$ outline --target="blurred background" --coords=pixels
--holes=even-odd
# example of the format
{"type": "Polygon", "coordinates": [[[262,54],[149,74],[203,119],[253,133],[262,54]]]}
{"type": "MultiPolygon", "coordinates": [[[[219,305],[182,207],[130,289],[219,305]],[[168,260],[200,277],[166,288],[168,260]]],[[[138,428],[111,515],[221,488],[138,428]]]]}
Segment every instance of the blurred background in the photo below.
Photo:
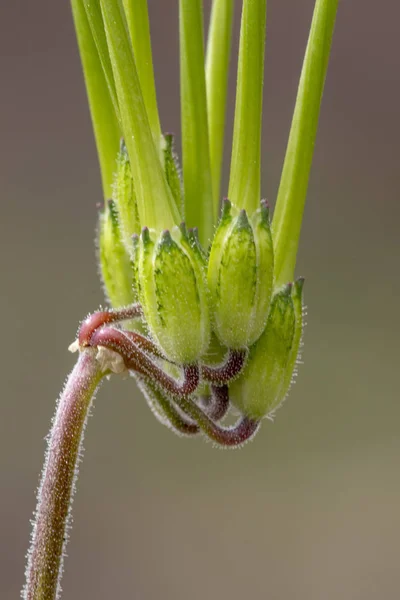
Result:
{"type": "MultiPolygon", "coordinates": [[[[302,235],[298,274],[305,275],[308,312],[304,358],[297,384],[273,424],[266,421],[256,439],[241,451],[219,451],[203,441],[178,439],[154,419],[132,381],[112,380],[101,388],[87,431],[63,586],[65,600],[109,599],[178,600],[265,598],[272,600],[351,600],[394,599],[399,597],[400,504],[399,299],[399,239],[400,195],[399,154],[400,58],[398,30],[400,7],[396,0],[386,0],[381,10],[374,0],[341,0],[319,129],[302,235]]],[[[17,599],[23,582],[24,563],[45,443],[57,396],[75,359],[67,351],[80,319],[104,301],[97,275],[94,247],[97,202],[101,200],[100,178],[79,60],[68,2],[18,0],[0,5],[0,177],[2,208],[0,223],[1,312],[2,316],[0,423],[0,598],[17,599]]],[[[268,0],[262,194],[274,203],[314,0],[268,0]]],[[[160,111],[164,129],[179,134],[177,0],[149,0],[160,111]]],[[[235,60],[231,72],[228,147],[234,102],[235,60]]],[[[229,156],[227,151],[223,194],[227,191],[229,156]]],[[[240,5],[238,0],[235,39],[237,45],[240,5]]]]}

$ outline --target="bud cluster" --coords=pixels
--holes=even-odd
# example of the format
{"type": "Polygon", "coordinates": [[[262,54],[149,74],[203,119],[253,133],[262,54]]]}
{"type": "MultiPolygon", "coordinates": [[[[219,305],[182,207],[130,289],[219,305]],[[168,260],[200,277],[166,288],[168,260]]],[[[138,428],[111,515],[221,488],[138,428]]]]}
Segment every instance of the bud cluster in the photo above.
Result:
{"type": "MultiPolygon", "coordinates": [[[[107,347],[123,356],[127,368],[137,376],[138,382],[155,415],[176,432],[187,435],[203,431],[217,443],[228,446],[239,445],[253,435],[263,417],[270,417],[282,403],[292,382],[300,347],[303,325],[302,279],[279,287],[274,286],[274,251],[268,204],[263,200],[252,215],[224,200],[220,220],[209,248],[202,248],[195,229],[187,229],[184,224],[161,231],[144,227],[140,232],[133,180],[126,151],[123,144],[117,162],[113,196],[100,216],[99,233],[99,256],[104,285],[114,310],[94,315],[86,323],[80,344],[107,347]],[[235,427],[226,428],[218,423],[226,414],[231,405],[242,414],[235,427]],[[129,328],[120,330],[110,324],[129,319],[129,328]]],[[[179,172],[172,149],[172,140],[169,136],[165,148],[165,168],[175,198],[180,195],[179,172]]]]}
{"type": "Polygon", "coordinates": [[[92,315],[84,324],[79,346],[100,346],[121,355],[126,368],[134,374],[155,415],[176,431],[189,436],[202,431],[219,444],[236,446],[252,436],[262,418],[272,416],[286,397],[295,372],[303,329],[303,279],[293,282],[304,207],[338,0],[316,0],[272,222],[267,203],[261,200],[261,151],[266,21],[266,0],[242,0],[228,197],[218,220],[226,119],[234,3],[213,1],[205,50],[202,1],[184,0],[179,1],[179,44],[182,171],[177,161],[171,133],[163,135],[155,84],[147,2],[111,0],[72,0],[73,8],[102,175],[105,206],[100,216],[98,239],[100,271],[112,310],[92,315]],[[231,407],[242,416],[231,429],[219,424],[231,407]]]}

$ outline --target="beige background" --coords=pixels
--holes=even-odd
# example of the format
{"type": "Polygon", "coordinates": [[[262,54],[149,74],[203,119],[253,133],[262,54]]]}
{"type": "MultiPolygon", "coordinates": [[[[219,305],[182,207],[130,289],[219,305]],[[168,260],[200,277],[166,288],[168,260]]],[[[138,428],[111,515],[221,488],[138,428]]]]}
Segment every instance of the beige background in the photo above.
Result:
{"type": "MultiPolygon", "coordinates": [[[[65,600],[109,599],[178,600],[265,598],[272,600],[393,600],[399,596],[400,483],[399,478],[400,416],[399,389],[399,155],[400,57],[398,27],[400,12],[398,1],[341,0],[305,216],[298,270],[306,279],[306,298],[309,310],[305,355],[297,386],[273,425],[267,421],[255,441],[240,452],[218,451],[202,441],[179,440],[157,423],[131,381],[106,383],[97,399],[94,418],[89,422],[63,586],[65,600]]],[[[79,320],[102,302],[93,248],[96,207],[101,195],[95,151],[68,2],[17,0],[0,4],[0,174],[1,182],[0,253],[2,321],[0,423],[0,598],[17,599],[21,586],[34,497],[55,400],[73,361],[66,348],[74,337],[79,320]]],[[[274,202],[300,67],[312,11],[313,0],[269,0],[263,148],[263,193],[274,202]]],[[[150,0],[157,80],[163,128],[179,133],[177,1],[150,0]]],[[[230,115],[234,98],[234,73],[232,69],[230,115]]]]}

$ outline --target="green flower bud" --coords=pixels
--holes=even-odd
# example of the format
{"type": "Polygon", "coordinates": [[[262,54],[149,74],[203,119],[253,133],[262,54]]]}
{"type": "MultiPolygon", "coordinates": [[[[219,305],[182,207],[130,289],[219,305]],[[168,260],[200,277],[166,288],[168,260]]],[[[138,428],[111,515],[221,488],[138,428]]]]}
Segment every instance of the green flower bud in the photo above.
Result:
{"type": "Polygon", "coordinates": [[[247,365],[238,378],[230,385],[230,397],[232,402],[242,413],[251,418],[259,419],[274,412],[283,401],[290,387],[300,345],[302,330],[302,295],[303,279],[296,281],[294,286],[289,284],[275,294],[272,300],[266,328],[263,334],[251,349],[247,365]]]}
{"type": "Polygon", "coordinates": [[[291,352],[289,358],[283,387],[286,395],[294,381],[294,379],[297,374],[297,364],[299,360],[301,351],[303,330],[304,326],[303,317],[303,294],[304,278],[298,278],[294,284],[291,292],[294,307],[295,319],[295,326],[294,335],[291,352]]]}
{"type": "Polygon", "coordinates": [[[133,234],[140,231],[139,217],[138,212],[130,164],[128,155],[124,141],[122,141],[119,153],[117,159],[117,169],[114,177],[113,192],[113,196],[118,212],[118,219],[121,231],[121,239],[130,254],[131,252],[131,239],[133,234]]]}
{"type": "Polygon", "coordinates": [[[163,150],[164,158],[164,167],[166,178],[177,206],[181,213],[183,213],[183,199],[181,175],[177,156],[174,150],[174,139],[172,134],[164,134],[164,146],[163,150]]]}
{"type": "Polygon", "coordinates": [[[128,253],[122,241],[117,210],[114,202],[111,199],[99,216],[99,230],[98,239],[100,270],[106,293],[112,306],[116,308],[130,304],[134,302],[135,296],[133,288],[134,278],[133,266],[128,253]]]}
{"type": "Polygon", "coordinates": [[[199,249],[191,243],[184,226],[173,228],[172,232],[164,231],[155,242],[151,238],[149,230],[144,227],[137,246],[137,277],[139,297],[147,324],[153,337],[169,360],[181,364],[196,362],[207,350],[210,338],[210,329],[208,303],[203,260],[199,249]]]}
{"type": "Polygon", "coordinates": [[[260,336],[265,328],[272,291],[273,281],[273,247],[269,221],[269,212],[266,202],[262,202],[260,208],[249,218],[244,210],[232,216],[233,208],[227,200],[224,205],[222,216],[212,244],[208,269],[208,284],[211,297],[212,317],[215,330],[221,342],[229,348],[240,348],[252,345],[260,336]]]}

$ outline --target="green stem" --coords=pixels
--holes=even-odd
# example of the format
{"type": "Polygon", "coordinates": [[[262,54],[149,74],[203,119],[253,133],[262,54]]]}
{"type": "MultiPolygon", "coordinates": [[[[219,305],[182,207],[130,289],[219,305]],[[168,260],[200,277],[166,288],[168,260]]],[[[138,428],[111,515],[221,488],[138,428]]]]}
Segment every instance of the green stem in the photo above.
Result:
{"type": "Polygon", "coordinates": [[[110,198],[112,194],[113,177],[119,145],[119,141],[121,134],[115,110],[115,98],[113,103],[110,90],[113,86],[107,81],[87,16],[83,0],[71,0],[73,14],[85,81],[90,110],[99,160],[102,180],[103,191],[105,199],[110,198]]]}
{"type": "Polygon", "coordinates": [[[201,0],[179,0],[180,16],[180,65],[182,140],[182,154],[184,187],[185,219],[188,227],[198,227],[200,240],[206,248],[213,237],[213,227],[217,216],[213,196],[210,161],[204,58],[203,23],[201,0]]]}
{"type": "Polygon", "coordinates": [[[136,65],[141,88],[150,126],[156,146],[160,147],[161,132],[157,102],[153,66],[149,21],[147,4],[147,0],[123,0],[124,7],[136,65]]]}
{"type": "Polygon", "coordinates": [[[234,0],[214,0],[212,7],[210,26],[208,38],[206,61],[206,81],[208,116],[211,170],[214,202],[214,214],[219,212],[220,187],[224,139],[228,78],[234,7],[234,0]]]}
{"type": "Polygon", "coordinates": [[[28,563],[26,573],[26,585],[23,591],[23,600],[53,600],[59,597],[61,577],[71,511],[71,504],[76,481],[78,460],[81,454],[82,444],[86,421],[94,395],[104,374],[95,358],[96,350],[91,348],[80,353],[78,360],[68,379],[60,398],[50,434],[46,458],[37,500],[37,506],[33,529],[31,547],[28,554],[28,563]]]}
{"type": "Polygon", "coordinates": [[[117,119],[120,121],[119,108],[113,73],[108,48],[102,15],[100,5],[98,0],[83,0],[83,2],[90,27],[97,50],[98,56],[100,60],[108,87],[111,100],[113,104],[117,119]]]}
{"type": "Polygon", "coordinates": [[[266,20],[266,0],[244,0],[243,5],[241,25],[235,115],[229,189],[229,198],[233,204],[246,210],[251,214],[259,207],[260,199],[260,167],[263,93],[264,59],[266,20]]]}
{"type": "Polygon", "coordinates": [[[305,201],[318,123],[321,102],[337,9],[338,0],[316,0],[313,18],[303,65],[289,138],[272,225],[275,254],[275,271],[276,285],[281,285],[293,279],[305,201]]]}
{"type": "Polygon", "coordinates": [[[141,224],[158,230],[171,228],[180,222],[181,218],[163,171],[158,152],[154,143],[141,90],[136,66],[123,14],[118,0],[100,0],[111,61],[113,69],[120,110],[124,136],[129,156],[137,201],[139,216],[141,224]]]}

